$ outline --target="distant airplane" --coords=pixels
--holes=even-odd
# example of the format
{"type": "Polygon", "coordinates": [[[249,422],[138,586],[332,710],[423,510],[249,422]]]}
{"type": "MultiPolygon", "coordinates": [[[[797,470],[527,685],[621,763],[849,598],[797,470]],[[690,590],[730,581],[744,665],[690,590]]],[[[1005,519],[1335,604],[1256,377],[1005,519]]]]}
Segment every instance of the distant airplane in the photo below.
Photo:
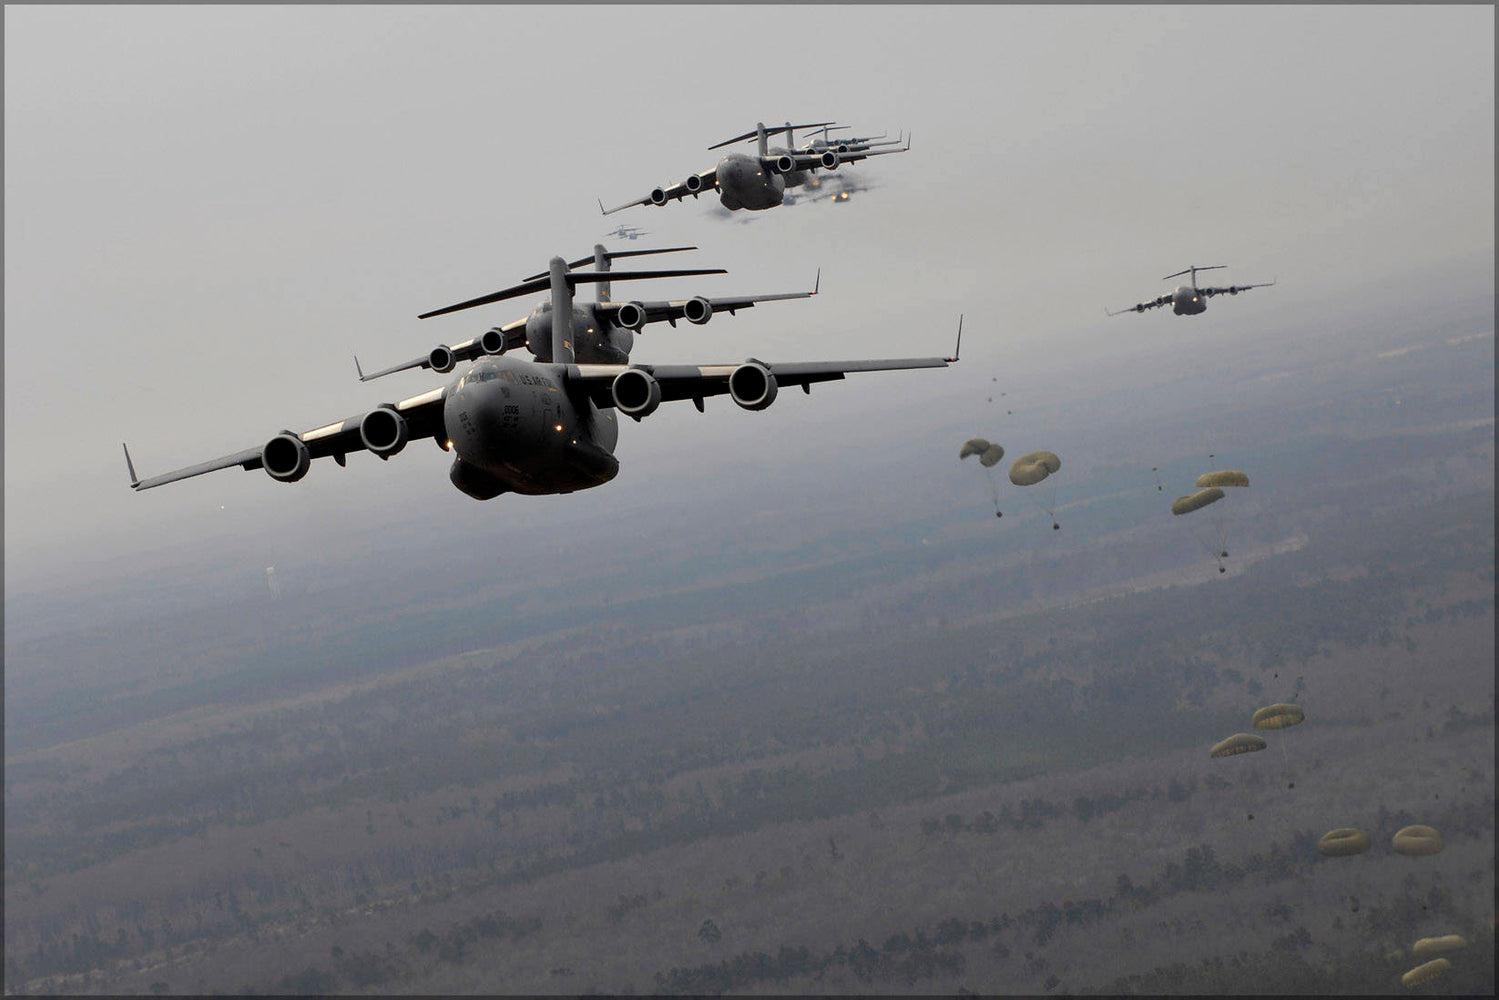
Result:
{"type": "Polygon", "coordinates": [[[554,257],[547,275],[502,291],[424,314],[432,317],[549,288],[552,296],[551,364],[505,356],[485,356],[450,384],[298,434],[285,429],[261,445],[142,480],[136,474],[127,446],[124,450],[132,489],[140,491],[226,468],[261,469],[280,483],[302,480],[315,458],[330,457],[343,466],[349,453],[367,449],[383,460],[398,454],[410,440],[429,438],[456,455],[448,476],[455,487],[476,500],[487,500],[508,492],[527,495],[563,494],[599,486],[615,478],[620,466],[613,453],[619,434],[615,410],[637,420],[654,412],[662,402],[689,399],[701,410],[706,396],[727,393],[741,409],[762,410],[776,399],[779,385],[797,385],[807,392],[814,383],[843,379],[848,373],[946,367],[959,356],[943,357],[769,364],[752,358],[738,364],[695,365],[581,364],[573,357],[573,290],[576,284],[663,275],[657,272],[607,273],[572,271],[562,257],[554,257]]]}
{"type": "Polygon", "coordinates": [[[825,127],[833,123],[824,122],[768,128],[762,122],[752,131],[709,147],[715,149],[754,138],[758,143],[758,155],[727,153],[715,168],[691,175],[683,182],[666,187],[658,187],[642,198],[608,209],[599,202],[601,212],[606,215],[638,205],[664,206],[669,201],[716,190],[724,209],[757,211],[776,207],[784,202],[787,189],[802,186],[816,169],[834,170],[844,163],[853,163],[869,157],[909,151],[909,136],[903,148],[853,150],[845,154],[831,148],[812,151],[794,149],[793,130],[825,127]],[[786,132],[788,147],[772,151],[768,146],[768,135],[786,132]]]}
{"type": "Polygon", "coordinates": [[[831,149],[841,154],[853,152],[862,152],[876,146],[900,145],[903,141],[903,135],[894,140],[886,140],[886,134],[868,137],[847,137],[835,139],[829,136],[830,129],[843,129],[851,126],[824,126],[821,130],[821,138],[814,138],[799,150],[805,152],[820,152],[826,149],[831,149]]]}
{"type": "Polygon", "coordinates": [[[1276,284],[1274,282],[1222,287],[1197,287],[1195,278],[1198,271],[1223,268],[1227,265],[1193,266],[1183,271],[1166,276],[1162,281],[1191,273],[1191,284],[1178,286],[1173,293],[1114,312],[1106,311],[1107,315],[1114,316],[1133,311],[1139,313],[1163,305],[1172,304],[1175,315],[1193,315],[1202,313],[1207,309],[1206,299],[1221,294],[1235,295],[1242,291],[1258,287],[1266,287],[1276,284]]]}
{"type": "Polygon", "coordinates": [[[852,175],[837,174],[825,179],[813,177],[794,195],[787,194],[787,204],[806,204],[829,199],[836,203],[849,201],[854,193],[870,190],[878,186],[864,182],[852,175]]]}
{"type": "MultiPolygon", "coordinates": [[[[751,296],[707,297],[651,302],[631,301],[619,303],[611,302],[610,274],[626,279],[639,274],[610,271],[611,261],[615,259],[698,249],[690,246],[646,250],[610,251],[596,243],[593,255],[567,263],[570,270],[592,262],[598,275],[595,303],[574,303],[571,326],[574,333],[572,348],[576,362],[586,364],[627,364],[635,335],[647,324],[665,321],[674,327],[681,318],[695,325],[705,325],[716,312],[720,315],[754,307],[756,303],[812,297],[820,286],[820,271],[812,291],[751,296]]],[[[421,368],[446,373],[459,363],[524,347],[540,362],[552,361],[552,301],[540,302],[528,316],[489,330],[482,335],[451,346],[439,345],[422,357],[366,375],[355,358],[359,381],[370,381],[398,371],[421,368]]],[[[726,273],[721,269],[700,269],[671,272],[647,272],[645,276],[696,275],[726,273]]],[[[546,276],[545,272],[524,279],[532,283],[546,276]]]]}
{"type": "Polygon", "coordinates": [[[632,226],[626,225],[622,225],[604,235],[607,237],[612,236],[625,239],[634,240],[644,235],[648,235],[648,231],[632,226]]]}

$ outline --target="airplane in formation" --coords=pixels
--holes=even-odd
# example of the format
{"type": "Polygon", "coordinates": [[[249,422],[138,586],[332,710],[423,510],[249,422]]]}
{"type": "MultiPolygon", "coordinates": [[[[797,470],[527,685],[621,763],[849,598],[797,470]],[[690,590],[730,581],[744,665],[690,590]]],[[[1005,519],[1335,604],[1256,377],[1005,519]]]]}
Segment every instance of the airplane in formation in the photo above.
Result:
{"type": "Polygon", "coordinates": [[[770,363],[751,358],[734,365],[581,364],[574,355],[573,293],[577,284],[674,276],[682,271],[605,272],[573,270],[562,257],[554,257],[546,274],[507,289],[423,314],[424,319],[544,290],[551,293],[551,361],[546,363],[504,355],[486,355],[449,384],[300,433],[284,429],[261,445],[145,479],[138,478],[127,446],[124,450],[132,489],[140,491],[227,468],[262,469],[277,482],[301,481],[316,458],[331,457],[342,467],[351,452],[367,450],[383,460],[396,456],[410,441],[430,438],[455,457],[448,476],[456,489],[477,500],[488,500],[508,492],[526,495],[565,494],[602,485],[617,476],[619,464],[613,453],[619,435],[616,411],[638,421],[654,412],[664,402],[690,399],[701,412],[706,397],[727,393],[740,408],[760,411],[775,402],[780,386],[798,386],[810,394],[812,384],[844,379],[849,373],[945,367],[958,360],[962,322],[953,356],[821,362],[770,363]]]}
{"type": "MultiPolygon", "coordinates": [[[[815,137],[800,149],[801,152],[820,152],[826,149],[831,149],[841,154],[853,152],[861,152],[877,146],[899,145],[904,141],[902,132],[901,136],[893,140],[886,140],[887,132],[877,136],[831,138],[829,132],[834,129],[844,129],[852,126],[824,126],[821,130],[821,138],[815,137]]],[[[789,130],[791,126],[788,122],[785,127],[789,130]]]]}
{"type": "Polygon", "coordinates": [[[605,234],[605,237],[614,237],[633,241],[644,235],[648,235],[648,232],[638,227],[627,225],[621,225],[605,234]]]}
{"type": "MultiPolygon", "coordinates": [[[[808,204],[829,199],[834,203],[841,203],[849,201],[853,194],[870,190],[878,186],[866,182],[853,176],[839,174],[824,179],[815,177],[810,179],[796,195],[794,204],[808,204]]],[[[788,194],[788,204],[791,198],[788,194]]]]}
{"type": "Polygon", "coordinates": [[[1161,280],[1167,280],[1191,273],[1190,285],[1179,286],[1172,292],[1115,312],[1105,310],[1107,315],[1114,316],[1130,312],[1142,313],[1148,309],[1170,304],[1175,315],[1195,315],[1204,312],[1207,307],[1206,299],[1223,294],[1236,295],[1240,292],[1259,287],[1267,287],[1275,284],[1275,282],[1219,287],[1199,287],[1196,283],[1196,274],[1200,271],[1223,268],[1227,265],[1193,266],[1183,271],[1166,276],[1161,280]]]}
{"type": "MultiPolygon", "coordinates": [[[[595,283],[596,299],[593,303],[574,303],[571,324],[574,335],[572,349],[576,362],[588,364],[619,364],[627,362],[636,335],[649,323],[666,322],[674,327],[682,318],[694,325],[704,325],[716,314],[733,314],[762,302],[806,298],[816,295],[820,286],[820,270],[812,291],[748,296],[712,297],[697,296],[681,300],[612,302],[609,277],[613,259],[697,250],[694,246],[611,252],[597,243],[591,256],[567,263],[569,271],[591,263],[602,278],[595,283]]],[[[360,381],[368,381],[408,369],[430,369],[444,375],[459,363],[524,347],[540,362],[552,361],[552,300],[539,303],[529,315],[452,346],[440,344],[424,356],[369,374],[363,373],[356,355],[355,362],[360,381]]],[[[722,269],[697,269],[679,274],[708,274],[725,273],[722,269]]],[[[526,277],[528,283],[546,276],[546,272],[526,277]]]]}
{"type": "Polygon", "coordinates": [[[639,205],[663,206],[672,200],[716,190],[723,207],[730,210],[760,211],[782,205],[787,190],[801,186],[817,169],[834,170],[843,164],[857,162],[873,156],[904,152],[910,149],[910,137],[906,137],[904,147],[883,149],[863,148],[841,153],[834,148],[815,150],[794,148],[793,130],[822,128],[834,124],[825,122],[767,128],[759,122],[754,130],[708,147],[714,150],[753,139],[758,143],[757,155],[728,152],[714,168],[690,175],[683,182],[654,189],[646,196],[609,209],[599,202],[601,212],[606,215],[639,205]],[[785,132],[788,147],[769,149],[768,136],[785,132]]]}

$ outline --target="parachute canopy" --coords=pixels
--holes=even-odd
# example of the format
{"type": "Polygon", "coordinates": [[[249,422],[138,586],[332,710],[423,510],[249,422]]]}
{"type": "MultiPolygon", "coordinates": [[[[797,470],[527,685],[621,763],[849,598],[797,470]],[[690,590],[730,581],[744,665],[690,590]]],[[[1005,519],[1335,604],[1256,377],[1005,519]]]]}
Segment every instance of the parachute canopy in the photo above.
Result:
{"type": "Polygon", "coordinates": [[[1251,734],[1239,733],[1215,744],[1210,751],[1210,757],[1224,757],[1262,750],[1267,747],[1267,743],[1261,738],[1251,734]]]}
{"type": "Polygon", "coordinates": [[[1451,964],[1446,958],[1437,958],[1406,972],[1401,979],[1402,984],[1408,987],[1413,987],[1429,981],[1441,975],[1450,969],[1451,964]]]}
{"type": "Polygon", "coordinates": [[[1294,704],[1278,703],[1257,710],[1252,717],[1252,726],[1257,730],[1283,729],[1301,723],[1304,719],[1304,712],[1294,704]]]}
{"type": "Polygon", "coordinates": [[[967,441],[963,444],[960,453],[960,459],[965,459],[971,455],[977,454],[982,455],[990,446],[990,442],[982,438],[974,438],[967,441]]]}
{"type": "Polygon", "coordinates": [[[1229,470],[1204,473],[1199,476],[1195,485],[1200,488],[1223,487],[1246,487],[1250,486],[1248,476],[1244,472],[1229,470]]]}
{"type": "Polygon", "coordinates": [[[1318,851],[1325,856],[1333,857],[1348,856],[1364,853],[1370,849],[1372,843],[1369,835],[1355,828],[1340,828],[1327,832],[1318,842],[1318,851]]]}
{"type": "Polygon", "coordinates": [[[1392,847],[1398,853],[1414,856],[1434,855],[1441,852],[1445,845],[1443,839],[1438,831],[1428,826],[1420,825],[1412,825],[1401,829],[1392,838],[1392,847]]]}
{"type": "Polygon", "coordinates": [[[1425,958],[1459,950],[1466,947],[1468,943],[1462,936],[1454,934],[1444,936],[1423,938],[1416,941],[1412,948],[1412,955],[1419,958],[1425,958]]]}
{"type": "Polygon", "coordinates": [[[1002,446],[998,444],[992,444],[980,455],[980,462],[982,466],[989,468],[998,464],[1002,459],[1004,455],[1004,450],[1002,446]]]}
{"type": "Polygon", "coordinates": [[[1215,488],[1203,489],[1190,495],[1177,498],[1172,505],[1172,515],[1183,515],[1198,510],[1223,498],[1224,494],[1221,488],[1215,488]]]}
{"type": "Polygon", "coordinates": [[[1050,475],[1059,471],[1061,463],[1058,456],[1048,451],[1037,451],[1021,456],[1012,465],[1008,476],[1014,485],[1021,486],[1035,485],[1045,479],[1050,475]]]}

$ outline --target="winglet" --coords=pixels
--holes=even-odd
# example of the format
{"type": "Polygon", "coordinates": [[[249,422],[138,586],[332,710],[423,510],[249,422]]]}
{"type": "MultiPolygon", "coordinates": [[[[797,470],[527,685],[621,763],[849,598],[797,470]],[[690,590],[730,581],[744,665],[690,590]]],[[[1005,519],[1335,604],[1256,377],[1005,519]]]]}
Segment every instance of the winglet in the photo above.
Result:
{"type": "Polygon", "coordinates": [[[602,204],[601,198],[598,198],[597,201],[601,211],[601,215],[607,215],[607,212],[602,204]]]}
{"type": "Polygon", "coordinates": [[[814,283],[814,289],[812,294],[815,295],[817,294],[820,287],[820,266],[817,272],[816,279],[814,283]]]}
{"type": "Polygon", "coordinates": [[[953,356],[944,360],[946,360],[951,363],[955,363],[959,360],[961,340],[961,333],[963,320],[963,316],[961,313],[957,331],[957,339],[953,356]]]}
{"type": "Polygon", "coordinates": [[[128,452],[128,447],[122,442],[123,447],[131,482],[131,486],[134,490],[139,488],[139,480],[133,467],[133,463],[128,452]]]}
{"type": "Polygon", "coordinates": [[[356,366],[356,371],[361,382],[366,381],[366,379],[363,374],[362,369],[355,354],[354,358],[356,366]]]}

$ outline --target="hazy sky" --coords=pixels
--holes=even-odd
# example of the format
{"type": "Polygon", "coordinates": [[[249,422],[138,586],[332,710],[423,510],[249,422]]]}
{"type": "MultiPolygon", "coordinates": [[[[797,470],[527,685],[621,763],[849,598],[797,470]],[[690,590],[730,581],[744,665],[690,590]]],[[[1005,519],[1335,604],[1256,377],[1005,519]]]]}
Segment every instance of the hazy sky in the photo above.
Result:
{"type": "Polygon", "coordinates": [[[293,550],[419,513],[436,531],[507,519],[526,532],[562,531],[577,517],[609,517],[612,502],[690,504],[694,476],[763,487],[765,466],[730,461],[739,443],[775,441],[773,472],[814,477],[797,442],[811,431],[871,439],[945,423],[943,401],[971,400],[994,371],[1020,382],[1062,363],[1076,390],[1109,377],[1099,359],[1137,337],[1154,345],[1278,324],[1367,283],[1494,247],[1494,14],[1493,7],[356,7],[47,7],[5,7],[5,582],[13,591],[238,536],[293,550]],[[396,363],[527,313],[534,298],[420,322],[417,313],[512,284],[558,255],[580,256],[621,221],[651,230],[635,247],[692,242],[703,249],[673,264],[728,267],[728,276],[616,287],[616,298],[799,291],[822,269],[822,295],[696,326],[652,329],[636,341],[638,361],[807,360],[947,354],[959,311],[967,314],[963,362],[956,370],[857,377],[753,415],[713,400],[705,417],[685,405],[622,429],[620,480],[588,495],[473,502],[446,482],[449,457],[422,441],[388,464],[355,454],[346,470],[322,461],[296,487],[231,470],[135,496],[129,489],[119,441],[128,441],[142,476],[256,445],[284,427],[301,431],[440,384],[430,372],[359,385],[351,355],[372,366],[396,363]],[[717,163],[706,147],[754,126],[791,119],[914,132],[912,151],[850,168],[878,187],[850,201],[757,212],[748,226],[713,219],[708,200],[599,216],[596,199],[615,205],[717,163]],[[1226,281],[1280,280],[1278,287],[1215,303],[1203,317],[1102,315],[1170,288],[1159,277],[1192,264],[1227,264],[1226,281]],[[1048,349],[1061,334],[1095,347],[1058,359],[1048,349]]]}

